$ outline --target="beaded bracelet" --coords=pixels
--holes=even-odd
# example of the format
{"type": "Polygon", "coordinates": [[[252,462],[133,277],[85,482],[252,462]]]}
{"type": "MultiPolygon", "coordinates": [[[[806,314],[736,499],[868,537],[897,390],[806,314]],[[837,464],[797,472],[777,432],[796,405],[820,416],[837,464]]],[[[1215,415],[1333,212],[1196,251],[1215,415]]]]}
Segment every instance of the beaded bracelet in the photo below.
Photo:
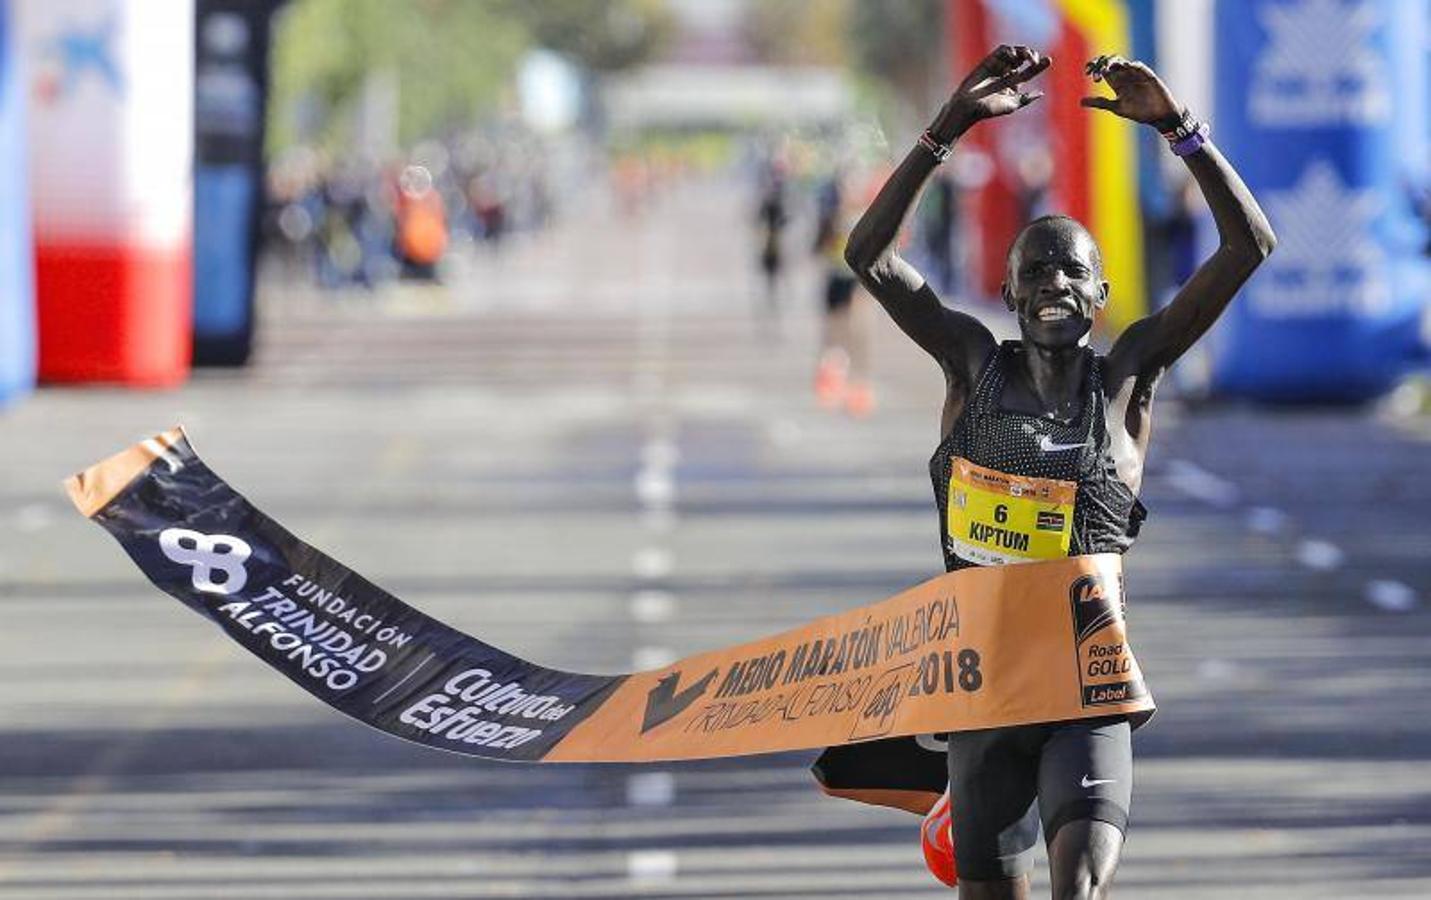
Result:
{"type": "Polygon", "coordinates": [[[1173,153],[1178,156],[1186,156],[1198,150],[1206,143],[1210,130],[1209,124],[1196,120],[1188,109],[1184,108],[1181,112],[1153,123],[1169,144],[1173,153]]]}
{"type": "Polygon", "coordinates": [[[935,158],[936,164],[941,163],[952,153],[952,145],[940,143],[927,129],[917,138],[917,145],[929,151],[935,158]]]}

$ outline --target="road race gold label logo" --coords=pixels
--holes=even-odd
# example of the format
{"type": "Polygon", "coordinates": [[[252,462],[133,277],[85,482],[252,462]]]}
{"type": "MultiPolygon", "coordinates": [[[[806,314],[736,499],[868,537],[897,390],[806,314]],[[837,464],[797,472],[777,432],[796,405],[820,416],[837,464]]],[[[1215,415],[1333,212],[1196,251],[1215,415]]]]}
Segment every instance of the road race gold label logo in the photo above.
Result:
{"type": "Polygon", "coordinates": [[[1141,673],[1128,645],[1123,624],[1126,610],[1121,572],[1116,581],[1094,574],[1085,574],[1074,580],[1069,588],[1083,705],[1087,707],[1125,703],[1145,696],[1147,692],[1141,673]]]}

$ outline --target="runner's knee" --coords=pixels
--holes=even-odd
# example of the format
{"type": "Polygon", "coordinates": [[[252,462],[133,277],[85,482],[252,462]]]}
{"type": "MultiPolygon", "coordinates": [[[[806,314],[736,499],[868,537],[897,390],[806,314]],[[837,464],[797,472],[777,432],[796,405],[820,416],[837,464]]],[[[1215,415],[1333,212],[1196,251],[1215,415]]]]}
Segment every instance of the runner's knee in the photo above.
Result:
{"type": "Polygon", "coordinates": [[[1122,831],[1105,821],[1081,820],[1069,823],[1050,841],[1050,864],[1052,879],[1053,897],[1057,900],[1094,900],[1106,897],[1118,864],[1124,837],[1122,831]]]}
{"type": "Polygon", "coordinates": [[[1085,872],[1071,883],[1064,885],[1056,885],[1053,894],[1054,900],[1100,900],[1108,895],[1108,884],[1095,873],[1085,872]]]}

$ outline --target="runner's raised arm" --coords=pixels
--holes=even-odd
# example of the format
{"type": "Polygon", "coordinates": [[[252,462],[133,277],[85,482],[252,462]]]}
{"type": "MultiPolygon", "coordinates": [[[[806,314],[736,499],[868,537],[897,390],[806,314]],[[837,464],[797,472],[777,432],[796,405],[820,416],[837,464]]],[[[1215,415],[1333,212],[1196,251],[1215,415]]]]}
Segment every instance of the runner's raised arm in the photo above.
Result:
{"type": "Polygon", "coordinates": [[[1109,352],[1109,370],[1117,376],[1135,377],[1151,384],[1210,328],[1241,286],[1272,251],[1277,241],[1263,211],[1230,163],[1208,140],[1208,129],[1179,104],[1155,72],[1144,63],[1106,55],[1089,62],[1088,70],[1095,80],[1106,80],[1116,97],[1084,97],[1083,106],[1110,111],[1121,117],[1158,127],[1188,167],[1213,214],[1220,240],[1219,247],[1200,267],[1166,307],[1128,327],[1109,352]]]}
{"type": "Polygon", "coordinates": [[[931,173],[962,135],[981,120],[1010,114],[1042,97],[1042,93],[1022,91],[1020,86],[1046,69],[1051,59],[1025,46],[1001,45],[986,57],[957,88],[917,145],[912,148],[851,232],[846,249],[846,260],[868,291],[881,303],[901,329],[941,364],[947,375],[963,384],[966,392],[995,343],[990,331],[973,317],[945,308],[920,273],[896,252],[897,235],[931,173]]]}

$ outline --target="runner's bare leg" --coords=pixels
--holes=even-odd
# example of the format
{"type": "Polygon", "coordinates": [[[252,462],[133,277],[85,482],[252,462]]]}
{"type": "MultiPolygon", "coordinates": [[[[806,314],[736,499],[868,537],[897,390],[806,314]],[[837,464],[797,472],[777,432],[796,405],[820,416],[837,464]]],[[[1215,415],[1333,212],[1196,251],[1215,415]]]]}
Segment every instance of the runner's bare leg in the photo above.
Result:
{"type": "Polygon", "coordinates": [[[1066,823],[1059,829],[1049,849],[1053,897],[1057,900],[1101,900],[1109,895],[1112,880],[1119,861],[1125,835],[1115,826],[1104,821],[1085,819],[1066,823]]]}

